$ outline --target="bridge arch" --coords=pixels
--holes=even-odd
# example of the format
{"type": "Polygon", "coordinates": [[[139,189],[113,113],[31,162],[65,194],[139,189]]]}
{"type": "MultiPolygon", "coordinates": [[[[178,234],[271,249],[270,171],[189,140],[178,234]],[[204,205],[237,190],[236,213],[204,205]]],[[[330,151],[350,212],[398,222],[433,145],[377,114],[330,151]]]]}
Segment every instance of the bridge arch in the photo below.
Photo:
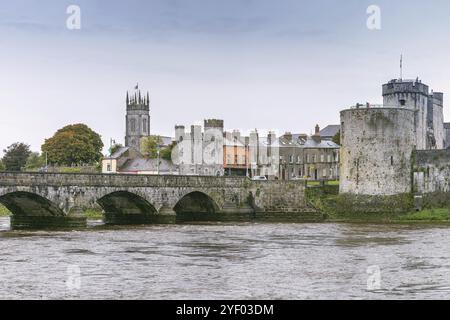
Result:
{"type": "Polygon", "coordinates": [[[115,191],[101,197],[96,202],[101,206],[105,213],[105,223],[116,224],[140,224],[152,222],[154,221],[157,215],[157,211],[154,206],[143,197],[128,191],[115,191]]]}
{"type": "Polygon", "coordinates": [[[215,220],[219,219],[220,208],[216,201],[204,192],[200,191],[193,191],[184,195],[178,200],[173,209],[177,215],[177,221],[198,221],[215,220]]]}
{"type": "Polygon", "coordinates": [[[24,217],[28,216],[43,217],[61,217],[65,216],[64,212],[55,204],[48,199],[42,196],[35,193],[22,191],[16,191],[12,192],[6,193],[0,196],[0,203],[4,205],[14,216],[19,216],[24,217]]]}

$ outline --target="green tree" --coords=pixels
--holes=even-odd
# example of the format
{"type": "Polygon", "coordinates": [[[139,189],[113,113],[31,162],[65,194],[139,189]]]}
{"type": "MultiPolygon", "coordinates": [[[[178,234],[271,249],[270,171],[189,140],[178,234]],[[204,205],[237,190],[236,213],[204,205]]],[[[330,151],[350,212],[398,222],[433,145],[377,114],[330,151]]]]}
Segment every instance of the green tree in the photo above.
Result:
{"type": "Polygon", "coordinates": [[[3,150],[4,154],[2,161],[6,171],[21,171],[25,165],[28,158],[31,153],[29,145],[22,143],[17,142],[11,145],[5,150],[3,150]]]}
{"type": "Polygon", "coordinates": [[[339,145],[341,145],[340,138],[340,131],[339,131],[333,136],[332,140],[333,142],[339,145]]]}
{"type": "Polygon", "coordinates": [[[32,152],[29,156],[25,165],[26,170],[31,171],[39,169],[45,166],[45,156],[44,154],[40,154],[37,152],[32,152]]]}
{"type": "Polygon", "coordinates": [[[161,158],[165,159],[166,160],[172,160],[172,151],[176,144],[176,142],[172,142],[170,145],[161,149],[160,154],[161,158]]]}
{"type": "Polygon", "coordinates": [[[157,154],[158,148],[162,143],[162,140],[160,136],[150,136],[142,138],[141,143],[141,152],[147,157],[152,159],[157,158],[157,154]]]}
{"type": "Polygon", "coordinates": [[[43,153],[47,152],[48,163],[58,165],[63,165],[70,166],[74,164],[92,164],[98,162],[102,157],[101,151],[103,147],[103,143],[100,136],[86,125],[84,124],[75,124],[66,126],[56,132],[53,137],[46,139],[41,148],[43,153]]]}
{"type": "Polygon", "coordinates": [[[2,159],[0,159],[0,172],[3,171],[5,171],[5,167],[3,163],[2,159]]]}
{"type": "Polygon", "coordinates": [[[110,149],[110,154],[113,154],[118,150],[123,147],[123,145],[118,143],[114,144],[110,149]]]}

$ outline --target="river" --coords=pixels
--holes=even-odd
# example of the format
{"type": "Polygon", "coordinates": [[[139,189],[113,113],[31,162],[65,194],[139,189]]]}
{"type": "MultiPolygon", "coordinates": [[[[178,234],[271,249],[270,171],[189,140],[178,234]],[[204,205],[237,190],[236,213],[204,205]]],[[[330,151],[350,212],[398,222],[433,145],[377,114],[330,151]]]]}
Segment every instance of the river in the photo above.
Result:
{"type": "Polygon", "coordinates": [[[9,218],[0,218],[0,299],[385,299],[429,299],[450,297],[450,226],[322,223],[313,224],[258,223],[175,225],[154,225],[134,227],[105,227],[91,220],[89,229],[81,231],[9,231],[9,218]]]}

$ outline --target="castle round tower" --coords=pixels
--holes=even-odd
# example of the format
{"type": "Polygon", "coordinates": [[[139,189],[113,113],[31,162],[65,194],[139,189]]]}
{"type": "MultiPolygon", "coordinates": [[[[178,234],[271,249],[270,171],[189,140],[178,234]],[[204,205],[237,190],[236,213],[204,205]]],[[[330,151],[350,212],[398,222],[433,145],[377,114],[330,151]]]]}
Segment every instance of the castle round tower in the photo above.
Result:
{"type": "MultiPolygon", "coordinates": [[[[411,192],[411,156],[416,143],[415,120],[415,111],[411,108],[399,107],[376,107],[359,105],[355,108],[341,111],[341,137],[340,192],[361,195],[393,195],[403,193],[411,192]]],[[[409,99],[399,95],[398,97],[409,99]]]]}
{"type": "Polygon", "coordinates": [[[141,95],[141,92],[136,85],[135,91],[131,95],[127,90],[126,101],[126,105],[127,109],[126,114],[126,127],[125,146],[134,148],[139,151],[141,150],[141,139],[150,135],[150,125],[149,102],[149,93],[147,92],[146,96],[141,95]]]}

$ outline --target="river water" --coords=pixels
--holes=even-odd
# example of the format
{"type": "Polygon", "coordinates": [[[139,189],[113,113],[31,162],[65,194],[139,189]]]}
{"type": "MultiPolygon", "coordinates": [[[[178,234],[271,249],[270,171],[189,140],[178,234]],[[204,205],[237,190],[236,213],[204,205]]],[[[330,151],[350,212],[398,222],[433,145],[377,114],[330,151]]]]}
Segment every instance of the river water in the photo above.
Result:
{"type": "Polygon", "coordinates": [[[135,227],[104,227],[93,221],[87,230],[67,232],[57,231],[9,231],[9,218],[0,218],[0,299],[256,299],[417,299],[450,298],[450,226],[414,225],[339,224],[331,223],[309,224],[256,223],[185,225],[155,225],[135,227]]]}

